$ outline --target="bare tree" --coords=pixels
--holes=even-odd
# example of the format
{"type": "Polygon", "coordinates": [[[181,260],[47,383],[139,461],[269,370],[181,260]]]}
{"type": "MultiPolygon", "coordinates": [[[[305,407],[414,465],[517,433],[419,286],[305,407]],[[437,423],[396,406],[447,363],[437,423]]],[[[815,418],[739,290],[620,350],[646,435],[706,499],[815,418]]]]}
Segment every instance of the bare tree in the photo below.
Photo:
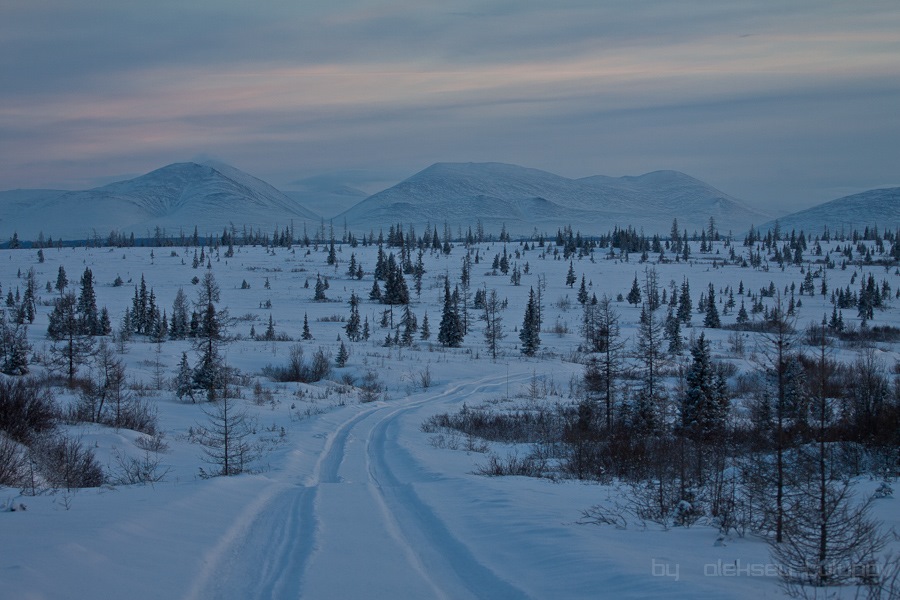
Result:
{"type": "Polygon", "coordinates": [[[484,311],[481,318],[485,321],[485,328],[484,330],[485,340],[491,353],[492,358],[496,361],[499,343],[505,336],[502,325],[502,316],[501,312],[503,303],[498,296],[496,290],[492,290],[486,296],[484,302],[484,311]]]}
{"type": "Polygon", "coordinates": [[[227,389],[223,389],[219,398],[203,411],[207,418],[207,424],[200,439],[203,449],[205,462],[212,466],[212,471],[201,470],[202,476],[229,476],[244,473],[249,469],[250,465],[258,456],[258,447],[253,442],[253,427],[250,417],[244,408],[239,405],[238,400],[229,397],[227,389]]]}

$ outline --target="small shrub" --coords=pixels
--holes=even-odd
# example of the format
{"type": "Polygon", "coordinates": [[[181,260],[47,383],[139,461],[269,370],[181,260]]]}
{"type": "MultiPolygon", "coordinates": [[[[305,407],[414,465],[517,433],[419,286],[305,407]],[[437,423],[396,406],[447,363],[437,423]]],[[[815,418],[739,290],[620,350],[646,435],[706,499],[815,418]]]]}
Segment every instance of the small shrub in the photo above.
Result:
{"type": "Polygon", "coordinates": [[[32,450],[40,473],[49,485],[54,488],[74,489],[100,486],[104,481],[103,471],[96,459],[92,450],[85,448],[80,440],[60,435],[58,436],[47,436],[32,445],[32,450]]]}

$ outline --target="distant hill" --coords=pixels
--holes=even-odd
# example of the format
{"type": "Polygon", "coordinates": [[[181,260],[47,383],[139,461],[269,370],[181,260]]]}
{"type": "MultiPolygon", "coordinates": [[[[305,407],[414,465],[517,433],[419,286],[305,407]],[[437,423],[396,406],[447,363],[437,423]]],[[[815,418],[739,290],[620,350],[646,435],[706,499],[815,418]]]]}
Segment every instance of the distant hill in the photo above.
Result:
{"type": "MultiPolygon", "coordinates": [[[[802,230],[811,235],[820,235],[827,226],[833,234],[843,230],[848,234],[854,229],[862,231],[867,227],[878,226],[879,230],[900,228],[900,186],[891,188],[875,189],[837,199],[777,219],[782,231],[802,230]]],[[[775,221],[770,221],[760,225],[760,230],[774,229],[775,221]]]]}
{"type": "Polygon", "coordinates": [[[244,225],[270,233],[277,227],[288,227],[293,219],[297,227],[304,221],[319,222],[319,216],[268,184],[237,169],[223,164],[175,163],[136,178],[84,191],[32,190],[16,190],[0,193],[0,240],[6,240],[16,231],[22,240],[36,239],[40,232],[55,239],[87,239],[97,235],[105,239],[111,231],[143,237],[151,236],[158,226],[171,236],[183,230],[189,236],[196,225],[200,234],[221,234],[223,229],[233,225],[241,231],[244,225]]]}
{"type": "Polygon", "coordinates": [[[641,228],[647,233],[669,234],[673,218],[678,218],[679,227],[692,232],[706,227],[710,216],[714,218],[720,231],[744,231],[752,224],[769,220],[769,216],[749,208],[736,199],[690,176],[674,171],[659,171],[636,177],[614,177],[597,176],[578,179],[570,179],[539,170],[501,163],[437,163],[390,188],[374,194],[335,218],[335,222],[345,220],[352,230],[386,229],[393,223],[411,223],[419,227],[428,222],[441,228],[446,221],[455,233],[460,228],[465,230],[480,220],[487,231],[497,233],[504,224],[513,235],[529,235],[535,231],[553,234],[559,228],[569,225],[585,233],[605,233],[617,225],[641,228]]]}

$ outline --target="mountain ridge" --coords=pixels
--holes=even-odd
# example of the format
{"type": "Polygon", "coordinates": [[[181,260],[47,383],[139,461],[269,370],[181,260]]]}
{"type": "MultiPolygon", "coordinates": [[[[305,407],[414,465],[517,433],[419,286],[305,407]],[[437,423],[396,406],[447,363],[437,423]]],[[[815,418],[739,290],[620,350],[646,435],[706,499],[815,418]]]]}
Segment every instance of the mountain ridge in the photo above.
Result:
{"type": "MultiPolygon", "coordinates": [[[[821,233],[826,225],[832,233],[839,232],[843,229],[848,232],[854,228],[861,231],[868,226],[876,226],[882,229],[900,227],[900,187],[889,187],[873,189],[839,198],[778,218],[777,222],[782,231],[791,230],[803,230],[808,234],[816,235],[821,233]]],[[[761,225],[759,229],[763,231],[774,228],[776,220],[772,220],[761,225]]]]}
{"type": "Polygon", "coordinates": [[[233,167],[219,163],[200,164],[192,162],[170,164],[135,178],[116,182],[88,190],[59,192],[54,190],[46,194],[13,191],[0,193],[0,232],[8,238],[15,230],[24,239],[42,232],[55,238],[72,239],[106,238],[110,231],[144,237],[159,228],[171,233],[196,226],[204,234],[218,234],[229,226],[261,228],[267,233],[275,226],[286,227],[292,219],[318,221],[320,217],[265,182],[233,167]]]}
{"type": "Polygon", "coordinates": [[[675,171],[655,171],[644,175],[615,178],[601,175],[575,179],[566,178],[549,172],[503,163],[435,163],[390,188],[374,194],[338,216],[354,228],[384,228],[400,222],[416,225],[447,223],[454,231],[473,225],[475,219],[480,218],[484,227],[499,230],[502,225],[512,234],[552,233],[566,225],[581,226],[584,231],[605,232],[616,226],[643,228],[649,233],[669,233],[673,218],[691,231],[705,228],[711,215],[722,231],[747,229],[752,223],[766,221],[769,216],[688,175],[675,171]],[[544,208],[539,219],[527,211],[544,208]]]}

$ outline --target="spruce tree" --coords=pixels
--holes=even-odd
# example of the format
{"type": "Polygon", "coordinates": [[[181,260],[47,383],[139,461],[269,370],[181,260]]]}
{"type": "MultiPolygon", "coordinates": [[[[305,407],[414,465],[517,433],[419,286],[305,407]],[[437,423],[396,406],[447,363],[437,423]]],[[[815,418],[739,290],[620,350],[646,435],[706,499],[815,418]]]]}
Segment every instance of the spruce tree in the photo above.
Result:
{"type": "Polygon", "coordinates": [[[707,443],[721,438],[724,433],[729,409],[729,399],[722,384],[722,378],[713,363],[710,344],[702,331],[699,337],[691,348],[692,362],[686,374],[686,388],[681,404],[681,427],[685,434],[696,442],[707,443]]]}
{"type": "Polygon", "coordinates": [[[172,307],[173,312],[170,321],[169,332],[172,339],[180,340],[186,338],[189,332],[189,318],[188,314],[189,308],[187,298],[182,288],[178,288],[172,307]]]}
{"type": "Polygon", "coordinates": [[[541,343],[540,336],[540,327],[538,317],[538,309],[534,289],[531,288],[523,320],[523,324],[520,330],[519,335],[521,343],[521,353],[527,356],[534,356],[539,348],[541,343]]]}
{"type": "Polygon", "coordinates": [[[444,300],[441,320],[439,325],[438,340],[441,345],[447,347],[459,347],[463,339],[463,329],[456,303],[454,303],[449,286],[449,279],[445,278],[444,300]]]}
{"type": "Polygon", "coordinates": [[[719,328],[721,325],[715,298],[715,290],[714,285],[710,282],[708,289],[708,295],[706,305],[706,312],[704,320],[704,327],[709,328],[719,328]]]}
{"type": "Polygon", "coordinates": [[[65,269],[62,265],[59,265],[55,289],[61,294],[63,293],[68,284],[68,281],[65,269]]]}
{"type": "Polygon", "coordinates": [[[580,304],[584,305],[589,299],[586,284],[585,276],[582,275],[580,286],[578,293],[577,299],[580,304]]]}
{"type": "Polygon", "coordinates": [[[631,304],[636,306],[641,303],[641,298],[640,285],[639,287],[637,276],[635,275],[631,289],[628,294],[626,300],[631,304]]]}
{"type": "Polygon", "coordinates": [[[349,302],[350,306],[350,315],[344,327],[346,335],[350,341],[359,341],[361,332],[360,333],[361,321],[358,308],[359,302],[359,298],[353,291],[349,302]]]}
{"type": "Polygon", "coordinates": [[[336,366],[339,368],[345,367],[349,359],[349,352],[342,340],[336,357],[336,366]]]}
{"type": "Polygon", "coordinates": [[[427,341],[430,337],[430,328],[427,311],[424,316],[420,331],[420,335],[421,339],[427,341]]]}
{"type": "Polygon", "coordinates": [[[570,260],[570,263],[566,278],[566,285],[572,289],[577,280],[577,277],[575,272],[574,267],[573,261],[570,260]]]}
{"type": "Polygon", "coordinates": [[[314,339],[310,331],[308,323],[308,318],[306,313],[304,313],[304,319],[302,332],[301,337],[304,340],[310,340],[314,339]]]}

